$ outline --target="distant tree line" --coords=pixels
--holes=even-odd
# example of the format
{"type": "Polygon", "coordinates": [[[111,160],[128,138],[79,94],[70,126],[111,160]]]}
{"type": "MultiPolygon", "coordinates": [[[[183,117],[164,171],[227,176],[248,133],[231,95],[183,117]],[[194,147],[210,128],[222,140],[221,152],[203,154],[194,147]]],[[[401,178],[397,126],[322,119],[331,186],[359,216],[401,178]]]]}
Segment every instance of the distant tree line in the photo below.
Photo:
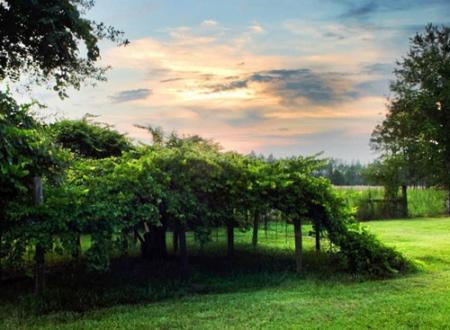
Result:
{"type": "Polygon", "coordinates": [[[326,164],[323,169],[320,170],[316,173],[319,175],[328,178],[333,185],[342,186],[347,186],[368,185],[369,183],[365,174],[367,166],[362,164],[358,161],[349,163],[338,159],[331,158],[327,160],[326,164]]]}

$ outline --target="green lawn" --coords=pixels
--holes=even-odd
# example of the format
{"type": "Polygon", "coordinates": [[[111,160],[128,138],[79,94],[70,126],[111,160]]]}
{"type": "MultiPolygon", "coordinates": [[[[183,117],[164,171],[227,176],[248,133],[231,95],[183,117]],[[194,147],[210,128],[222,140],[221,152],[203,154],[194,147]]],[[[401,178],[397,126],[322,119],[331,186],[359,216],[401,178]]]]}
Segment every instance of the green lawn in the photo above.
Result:
{"type": "MultiPolygon", "coordinates": [[[[166,329],[179,328],[202,329],[247,329],[251,328],[298,329],[360,329],[408,329],[412,328],[431,329],[450,329],[450,218],[377,221],[365,223],[385,243],[396,247],[406,255],[420,263],[422,269],[418,272],[407,276],[386,280],[363,280],[343,274],[308,272],[300,276],[285,271],[268,275],[264,284],[264,275],[256,275],[257,285],[231,287],[234,282],[228,282],[222,293],[193,294],[177,298],[169,298],[152,304],[122,305],[82,313],[60,312],[38,317],[21,315],[14,306],[5,303],[0,308],[0,329],[43,328],[59,329],[166,329]],[[279,277],[275,282],[274,274],[279,277]]],[[[290,235],[287,243],[284,234],[284,227],[279,227],[275,235],[272,225],[267,238],[261,230],[261,244],[286,251],[293,249],[290,235]]],[[[251,233],[238,233],[237,240],[244,243],[250,240],[251,233]]],[[[312,246],[312,239],[306,238],[306,246],[312,246]]],[[[251,281],[251,275],[242,276],[244,281],[251,281]]]]}

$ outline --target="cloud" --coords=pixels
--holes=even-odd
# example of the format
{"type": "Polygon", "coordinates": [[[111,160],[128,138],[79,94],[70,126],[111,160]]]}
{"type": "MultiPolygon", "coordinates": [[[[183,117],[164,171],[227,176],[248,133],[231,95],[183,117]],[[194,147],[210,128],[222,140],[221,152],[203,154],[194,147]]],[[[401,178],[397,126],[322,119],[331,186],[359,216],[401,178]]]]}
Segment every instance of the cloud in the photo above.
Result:
{"type": "Polygon", "coordinates": [[[208,20],[204,20],[201,24],[202,27],[214,27],[218,25],[218,22],[214,20],[210,19],[206,19],[208,20]]]}
{"type": "Polygon", "coordinates": [[[357,5],[351,5],[351,6],[346,12],[341,15],[342,18],[363,18],[368,16],[379,10],[379,6],[376,1],[371,1],[361,4],[359,1],[357,5]]]}
{"type": "Polygon", "coordinates": [[[168,78],[166,79],[160,80],[161,83],[164,83],[178,81],[184,79],[182,78],[168,78]]]}
{"type": "Polygon", "coordinates": [[[255,23],[250,26],[249,25],[249,30],[254,33],[261,33],[265,32],[265,30],[259,23],[255,23]]]}
{"type": "Polygon", "coordinates": [[[268,120],[263,113],[261,113],[260,109],[255,109],[246,111],[239,113],[239,117],[227,119],[226,122],[230,125],[236,127],[247,127],[250,125],[260,124],[260,123],[268,120]]]}
{"type": "Polygon", "coordinates": [[[355,97],[372,96],[376,96],[383,95],[387,96],[389,92],[389,80],[385,79],[378,79],[376,80],[371,80],[362,82],[356,85],[355,88],[356,91],[354,95],[355,97]]]}
{"type": "Polygon", "coordinates": [[[211,90],[211,91],[207,93],[217,93],[225,91],[235,90],[236,89],[247,88],[248,84],[247,85],[248,81],[246,80],[236,80],[229,83],[217,84],[208,86],[211,90]]]}
{"type": "Polygon", "coordinates": [[[390,75],[393,73],[395,65],[392,63],[369,63],[363,65],[362,70],[363,73],[374,74],[390,75]]]}
{"type": "Polygon", "coordinates": [[[430,0],[426,1],[418,0],[398,0],[394,1],[388,0],[381,0],[359,1],[343,2],[347,6],[343,14],[340,15],[339,18],[348,19],[364,20],[377,13],[391,13],[397,11],[410,11],[418,9],[436,7],[434,8],[444,7],[448,8],[449,4],[448,0],[430,0]]]}
{"type": "Polygon", "coordinates": [[[230,82],[212,85],[208,85],[209,90],[208,93],[218,93],[222,92],[248,88],[252,84],[258,84],[263,86],[262,92],[272,94],[280,98],[282,103],[287,104],[295,104],[300,98],[303,103],[305,102],[324,104],[341,101],[349,96],[347,89],[341,90],[338,85],[347,84],[343,75],[335,73],[319,73],[309,69],[304,68],[302,69],[276,69],[272,70],[255,72],[245,77],[230,82]]]}
{"type": "Polygon", "coordinates": [[[111,100],[116,103],[120,103],[132,101],[137,100],[144,99],[150,95],[151,95],[152,91],[153,90],[147,89],[133,89],[131,90],[126,90],[120,91],[110,97],[111,100]]]}
{"type": "MultiPolygon", "coordinates": [[[[288,38],[289,53],[262,50],[260,37],[246,29],[226,38],[216,35],[205,36],[203,32],[188,28],[170,29],[166,38],[145,38],[133,41],[127,48],[113,48],[104,55],[105,63],[140,79],[152,88],[151,97],[133,104],[133,111],[126,123],[130,126],[136,123],[149,123],[185,134],[197,134],[218,140],[225,148],[245,152],[262,150],[267,145],[289,146],[300,144],[294,135],[311,134],[334,128],[338,119],[340,127],[351,132],[361,129],[360,117],[364,119],[364,134],[368,135],[385,108],[385,98],[381,95],[374,96],[369,86],[357,86],[362,83],[382,78],[375,73],[380,67],[369,67],[373,63],[386,63],[385,51],[363,45],[352,47],[360,42],[361,34],[359,28],[349,28],[339,24],[329,25],[322,31],[314,26],[311,37],[305,33],[300,24],[291,27],[297,34],[283,32],[288,38]],[[344,36],[342,50],[329,47],[339,35],[344,36]],[[312,46],[304,49],[296,48],[300,39],[312,46]],[[290,135],[291,138],[270,138],[270,135],[290,135]],[[324,36],[328,32],[337,34],[324,36]]],[[[119,107],[121,121],[127,107],[125,103],[119,107]]],[[[136,81],[127,81],[120,86],[135,86],[136,81]]],[[[316,145],[316,152],[323,148],[316,145]]]]}

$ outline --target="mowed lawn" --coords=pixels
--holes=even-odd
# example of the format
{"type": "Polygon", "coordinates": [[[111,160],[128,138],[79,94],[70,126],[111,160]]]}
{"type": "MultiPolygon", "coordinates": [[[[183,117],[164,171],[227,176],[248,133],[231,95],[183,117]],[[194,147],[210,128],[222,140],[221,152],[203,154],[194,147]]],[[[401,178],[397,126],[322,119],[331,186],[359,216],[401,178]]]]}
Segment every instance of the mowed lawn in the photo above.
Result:
{"type": "MultiPolygon", "coordinates": [[[[450,218],[420,219],[377,221],[364,223],[385,243],[395,247],[406,255],[420,264],[421,270],[407,276],[384,280],[363,280],[347,275],[335,275],[319,276],[306,273],[300,276],[290,274],[275,284],[261,285],[256,289],[239,290],[218,294],[201,294],[144,305],[125,305],[106,308],[84,313],[60,312],[38,317],[22,315],[11,306],[0,309],[0,329],[42,328],[55,329],[173,329],[177,328],[196,329],[256,329],[260,328],[285,329],[450,329],[450,218]]],[[[282,248],[293,248],[290,239],[287,244],[282,233],[282,228],[275,238],[267,241],[272,245],[278,245],[282,248]]],[[[237,235],[239,240],[250,238],[251,233],[237,235]]],[[[265,244],[263,231],[261,231],[261,245],[265,244]]],[[[312,240],[305,245],[312,246],[312,240]]]]}

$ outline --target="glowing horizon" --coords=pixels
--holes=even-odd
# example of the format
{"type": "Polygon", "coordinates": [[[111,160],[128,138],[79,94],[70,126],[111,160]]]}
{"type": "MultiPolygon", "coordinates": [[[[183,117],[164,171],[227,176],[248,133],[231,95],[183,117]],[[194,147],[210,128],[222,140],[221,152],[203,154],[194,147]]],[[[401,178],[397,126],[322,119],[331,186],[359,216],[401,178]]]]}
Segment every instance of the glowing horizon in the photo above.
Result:
{"type": "Polygon", "coordinates": [[[193,1],[97,1],[89,17],[105,22],[125,31],[132,44],[118,49],[110,44],[102,44],[102,63],[113,67],[106,82],[71,93],[69,99],[62,101],[50,92],[39,90],[33,96],[47,104],[50,113],[72,118],[80,118],[86,113],[100,115],[100,120],[111,124],[134,139],[148,140],[145,132],[136,128],[135,124],[161,126],[167,131],[175,130],[181,134],[196,134],[213,139],[228,149],[246,153],[251,151],[278,156],[324,152],[326,156],[352,160],[368,161],[374,157],[369,148],[370,132],[383,119],[394,63],[408,50],[408,38],[421,31],[427,22],[446,23],[450,5],[447,1],[399,1],[394,4],[387,1],[324,1],[319,3],[312,1],[238,1],[221,2],[193,1]]]}

